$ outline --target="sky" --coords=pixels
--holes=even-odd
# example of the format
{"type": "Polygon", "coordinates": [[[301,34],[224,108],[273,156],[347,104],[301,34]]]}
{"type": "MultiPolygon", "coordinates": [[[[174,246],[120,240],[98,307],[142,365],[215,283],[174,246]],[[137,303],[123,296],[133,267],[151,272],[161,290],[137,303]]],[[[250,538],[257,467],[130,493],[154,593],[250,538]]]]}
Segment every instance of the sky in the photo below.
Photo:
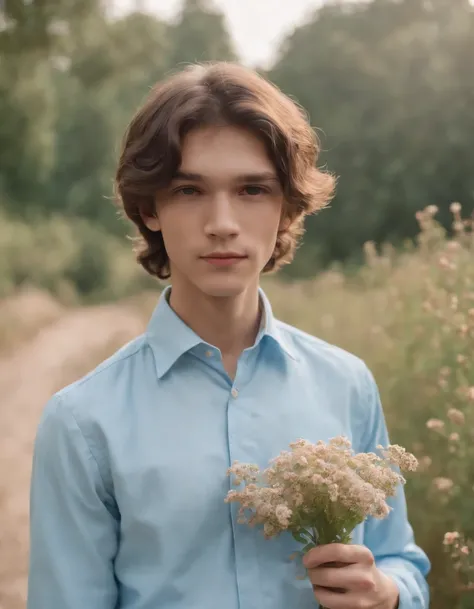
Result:
{"type": "MultiPolygon", "coordinates": [[[[225,13],[228,27],[234,41],[235,48],[242,62],[252,66],[259,65],[264,67],[270,64],[281,40],[298,25],[320,5],[322,0],[213,0],[214,5],[225,13]]],[[[162,18],[169,19],[176,15],[182,4],[182,0],[138,0],[110,0],[116,12],[121,13],[132,8],[137,4],[142,9],[153,12],[162,18]]]]}

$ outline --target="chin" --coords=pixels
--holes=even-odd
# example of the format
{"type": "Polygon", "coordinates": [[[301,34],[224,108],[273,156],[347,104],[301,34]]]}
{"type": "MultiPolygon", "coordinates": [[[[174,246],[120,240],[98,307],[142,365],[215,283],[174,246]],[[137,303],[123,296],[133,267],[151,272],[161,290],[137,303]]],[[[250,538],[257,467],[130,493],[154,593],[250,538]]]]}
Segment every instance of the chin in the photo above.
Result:
{"type": "Polygon", "coordinates": [[[246,281],[241,277],[224,277],[207,278],[195,283],[200,291],[210,297],[219,298],[230,298],[238,296],[248,288],[252,281],[246,281]]]}

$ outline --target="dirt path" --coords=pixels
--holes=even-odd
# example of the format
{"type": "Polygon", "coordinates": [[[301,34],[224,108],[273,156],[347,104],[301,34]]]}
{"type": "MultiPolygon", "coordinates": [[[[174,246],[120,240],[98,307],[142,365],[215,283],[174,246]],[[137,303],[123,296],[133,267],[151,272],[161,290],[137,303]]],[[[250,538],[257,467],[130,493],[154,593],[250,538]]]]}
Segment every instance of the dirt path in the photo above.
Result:
{"type": "Polygon", "coordinates": [[[44,328],[30,341],[8,357],[0,358],[0,599],[0,609],[24,609],[26,597],[28,546],[28,510],[32,449],[39,416],[47,400],[56,390],[80,377],[120,346],[141,333],[147,320],[136,309],[118,305],[108,305],[67,312],[59,320],[44,328]]]}

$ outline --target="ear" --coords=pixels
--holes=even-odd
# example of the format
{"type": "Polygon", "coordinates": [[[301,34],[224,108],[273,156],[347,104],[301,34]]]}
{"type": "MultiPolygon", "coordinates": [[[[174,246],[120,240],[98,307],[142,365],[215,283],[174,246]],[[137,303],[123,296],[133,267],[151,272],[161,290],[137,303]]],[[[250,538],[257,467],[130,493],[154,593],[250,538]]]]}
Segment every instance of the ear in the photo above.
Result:
{"type": "Polygon", "coordinates": [[[159,220],[157,212],[152,216],[145,215],[140,209],[140,215],[143,222],[148,229],[153,232],[157,232],[161,230],[161,224],[159,220]]]}

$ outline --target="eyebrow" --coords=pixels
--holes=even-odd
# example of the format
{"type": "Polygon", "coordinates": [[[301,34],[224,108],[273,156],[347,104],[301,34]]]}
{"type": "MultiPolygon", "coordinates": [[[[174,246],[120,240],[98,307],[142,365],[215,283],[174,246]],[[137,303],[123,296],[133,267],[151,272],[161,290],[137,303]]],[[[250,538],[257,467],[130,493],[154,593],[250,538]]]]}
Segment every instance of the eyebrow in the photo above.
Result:
{"type": "MultiPolygon", "coordinates": [[[[242,174],[235,177],[235,181],[240,182],[251,182],[274,181],[278,181],[278,178],[276,174],[272,172],[263,172],[259,173],[242,174]]],[[[203,182],[205,178],[201,174],[189,172],[178,171],[173,175],[173,180],[182,180],[199,181],[203,182]]]]}

